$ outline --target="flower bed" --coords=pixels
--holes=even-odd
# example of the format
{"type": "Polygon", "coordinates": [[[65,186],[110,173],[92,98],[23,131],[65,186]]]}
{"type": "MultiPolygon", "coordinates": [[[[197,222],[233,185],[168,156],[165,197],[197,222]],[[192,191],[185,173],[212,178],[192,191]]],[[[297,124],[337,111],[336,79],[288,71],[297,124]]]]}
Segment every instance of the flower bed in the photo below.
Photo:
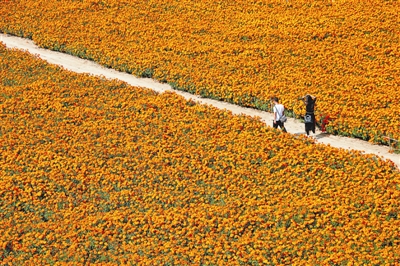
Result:
{"type": "Polygon", "coordinates": [[[79,264],[97,263],[151,265],[284,265],[370,264],[393,265],[400,263],[399,240],[399,217],[400,175],[393,165],[376,157],[321,145],[267,127],[259,120],[244,116],[234,116],[228,112],[187,101],[173,93],[158,94],[152,91],[129,86],[122,82],[106,80],[62,70],[20,51],[8,50],[0,43],[0,150],[0,258],[4,265],[38,264],[43,265],[60,263],[79,264]]]}
{"type": "Polygon", "coordinates": [[[41,46],[94,60],[104,65],[144,77],[152,77],[163,82],[167,82],[176,88],[209,97],[268,111],[270,95],[278,95],[286,107],[300,118],[305,108],[295,99],[309,92],[318,97],[317,119],[322,121],[327,115],[332,119],[326,127],[326,132],[360,138],[378,143],[387,143],[384,135],[400,140],[400,97],[398,80],[399,72],[399,49],[398,14],[400,10],[397,1],[290,1],[290,6],[284,1],[238,1],[230,2],[200,1],[131,1],[101,0],[89,1],[24,0],[3,2],[1,6],[0,31],[30,38],[41,46]]]}

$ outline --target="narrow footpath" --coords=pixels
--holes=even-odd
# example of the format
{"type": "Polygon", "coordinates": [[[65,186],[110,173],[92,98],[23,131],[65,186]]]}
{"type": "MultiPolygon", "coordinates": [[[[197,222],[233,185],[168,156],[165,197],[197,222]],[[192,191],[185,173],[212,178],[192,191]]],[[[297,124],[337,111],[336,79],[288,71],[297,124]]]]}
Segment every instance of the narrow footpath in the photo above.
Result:
{"type": "MultiPolygon", "coordinates": [[[[0,42],[3,42],[7,48],[14,48],[24,50],[32,54],[36,55],[52,64],[58,65],[68,70],[80,73],[87,73],[98,76],[102,76],[109,79],[118,79],[124,81],[133,86],[148,88],[161,93],[168,91],[173,91],[187,99],[191,99],[199,103],[211,105],[220,109],[226,109],[230,111],[234,114],[243,114],[255,117],[260,117],[262,121],[271,126],[274,114],[254,109],[242,107],[237,105],[211,99],[205,98],[181,91],[173,90],[171,86],[167,84],[163,84],[148,78],[139,78],[127,73],[119,72],[115,70],[104,67],[92,61],[82,59],[66,54],[45,49],[40,48],[31,40],[0,33],[0,42]]],[[[316,131],[316,142],[332,146],[338,148],[361,151],[367,154],[374,154],[378,156],[392,161],[400,169],[400,154],[390,153],[390,147],[381,145],[375,145],[368,142],[357,139],[331,135],[316,131]]],[[[304,134],[304,124],[296,119],[289,118],[285,125],[287,131],[292,134],[304,134]]]]}

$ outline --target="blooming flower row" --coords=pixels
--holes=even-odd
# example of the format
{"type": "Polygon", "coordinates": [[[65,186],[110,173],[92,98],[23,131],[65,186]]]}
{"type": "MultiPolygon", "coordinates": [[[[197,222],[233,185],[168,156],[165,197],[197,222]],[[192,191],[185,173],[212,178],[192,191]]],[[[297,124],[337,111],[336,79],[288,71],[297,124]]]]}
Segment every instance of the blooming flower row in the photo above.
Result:
{"type": "Polygon", "coordinates": [[[386,143],[385,136],[400,140],[400,99],[398,79],[399,74],[399,31],[398,14],[400,10],[397,1],[370,0],[330,1],[325,0],[309,1],[279,1],[263,0],[213,1],[209,0],[197,2],[185,0],[161,1],[157,0],[141,1],[99,0],[90,1],[22,0],[4,2],[0,7],[0,31],[30,37],[41,46],[69,53],[94,60],[104,65],[145,77],[151,77],[170,84],[179,89],[238,104],[268,110],[270,95],[278,95],[287,108],[297,117],[303,116],[303,107],[297,98],[309,92],[318,97],[317,117],[320,122],[329,115],[329,124],[325,127],[328,133],[351,136],[379,143],[386,143]]]}
{"type": "Polygon", "coordinates": [[[0,259],[6,265],[39,264],[72,264],[201,265],[284,265],[371,264],[394,265],[400,262],[398,229],[400,225],[399,213],[400,175],[393,165],[376,157],[316,144],[305,138],[297,138],[265,126],[259,119],[241,116],[186,100],[173,93],[158,94],[152,91],[133,87],[119,81],[100,79],[92,76],[72,73],[51,65],[20,51],[8,50],[0,43],[0,221],[0,259]]]}

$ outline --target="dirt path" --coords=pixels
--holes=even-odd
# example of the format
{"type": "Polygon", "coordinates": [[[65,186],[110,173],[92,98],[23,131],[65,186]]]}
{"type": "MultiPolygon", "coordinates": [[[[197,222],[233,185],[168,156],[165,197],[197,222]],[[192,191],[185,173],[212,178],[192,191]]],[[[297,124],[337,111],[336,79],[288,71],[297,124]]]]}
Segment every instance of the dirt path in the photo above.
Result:
{"type": "MultiPolygon", "coordinates": [[[[138,78],[132,75],[103,67],[91,61],[82,59],[66,54],[44,49],[38,47],[30,40],[4,34],[0,34],[0,41],[4,43],[8,48],[15,48],[25,50],[40,57],[50,63],[62,66],[66,69],[79,73],[89,73],[93,75],[103,76],[110,79],[118,79],[124,81],[133,86],[149,88],[158,92],[173,91],[187,99],[191,99],[198,102],[211,105],[221,109],[231,110],[233,114],[244,114],[252,116],[258,116],[268,125],[272,125],[273,115],[270,113],[249,108],[246,108],[224,102],[214,100],[200,97],[192,94],[174,90],[167,84],[163,84],[148,78],[138,78]]],[[[358,150],[368,154],[373,154],[390,160],[396,164],[400,170],[400,155],[390,153],[389,147],[380,145],[375,145],[361,140],[324,134],[317,131],[316,138],[318,143],[328,144],[333,147],[348,149],[358,150]]],[[[304,124],[289,117],[285,125],[288,131],[293,134],[304,134],[304,124]]]]}

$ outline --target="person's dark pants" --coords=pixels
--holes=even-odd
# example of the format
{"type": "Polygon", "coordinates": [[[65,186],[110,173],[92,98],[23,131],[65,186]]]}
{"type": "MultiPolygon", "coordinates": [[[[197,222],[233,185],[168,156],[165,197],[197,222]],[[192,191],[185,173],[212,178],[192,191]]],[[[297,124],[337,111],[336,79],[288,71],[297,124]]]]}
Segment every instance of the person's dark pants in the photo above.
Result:
{"type": "Polygon", "coordinates": [[[305,123],[305,130],[307,135],[309,135],[310,131],[312,131],[315,135],[315,119],[313,123],[305,123]]]}
{"type": "Polygon", "coordinates": [[[310,132],[311,130],[315,135],[316,122],[314,113],[311,113],[307,112],[304,118],[305,122],[305,130],[308,137],[310,132]]]}
{"type": "Polygon", "coordinates": [[[278,127],[279,126],[282,130],[283,132],[287,132],[284,126],[284,123],[281,121],[276,121],[276,123],[273,123],[273,128],[277,129],[278,127]]]}

